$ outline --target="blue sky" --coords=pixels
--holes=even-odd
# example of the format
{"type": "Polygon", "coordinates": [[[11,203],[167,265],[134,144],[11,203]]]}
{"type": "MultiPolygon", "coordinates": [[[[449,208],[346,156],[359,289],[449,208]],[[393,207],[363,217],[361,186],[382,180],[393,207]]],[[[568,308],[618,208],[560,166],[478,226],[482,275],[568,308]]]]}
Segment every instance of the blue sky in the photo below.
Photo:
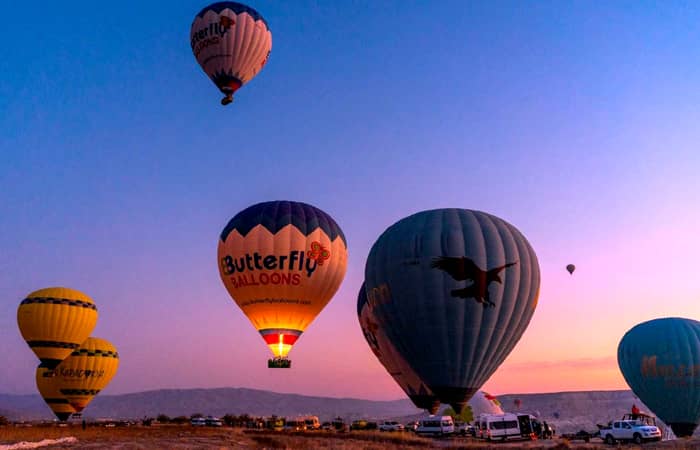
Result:
{"type": "MultiPolygon", "coordinates": [[[[530,329],[505,365],[529,363],[552,332],[568,333],[568,343],[551,343],[555,362],[600,357],[608,366],[619,337],[636,322],[666,313],[698,317],[700,289],[691,282],[698,268],[700,209],[698,138],[700,118],[700,5],[694,2],[306,1],[260,1],[249,3],[264,15],[273,33],[273,49],[266,68],[225,109],[219,105],[220,94],[196,64],[189,47],[189,27],[202,2],[121,2],[108,5],[80,2],[0,6],[5,21],[0,76],[0,348],[7,360],[0,370],[0,392],[32,392],[35,360],[16,329],[15,310],[24,295],[43,286],[64,285],[85,291],[95,299],[102,315],[94,334],[114,341],[122,355],[122,366],[109,392],[127,392],[158,387],[243,386],[325,395],[397,398],[402,395],[367,348],[353,312],[369,246],[388,225],[413,212],[442,206],[487,210],[513,223],[527,236],[540,258],[543,276],[542,299],[530,329]],[[230,299],[219,279],[215,260],[217,236],[230,217],[254,202],[286,198],[310,203],[330,213],[346,232],[350,266],[343,286],[290,355],[300,361],[298,376],[284,379],[263,367],[267,348],[230,299]],[[600,341],[589,347],[583,337],[591,325],[583,319],[615,302],[634,311],[620,323],[603,323],[600,341]],[[571,261],[589,275],[572,288],[563,267],[571,261]],[[346,360],[330,366],[322,362],[341,352],[329,343],[339,335],[346,360]],[[565,312],[577,316],[565,329],[555,324],[565,312]],[[371,388],[362,387],[361,380],[374,380],[371,388]]],[[[504,381],[491,385],[492,391],[557,389],[556,383],[533,389],[504,381]]],[[[596,387],[622,387],[619,373],[596,387]]]]}

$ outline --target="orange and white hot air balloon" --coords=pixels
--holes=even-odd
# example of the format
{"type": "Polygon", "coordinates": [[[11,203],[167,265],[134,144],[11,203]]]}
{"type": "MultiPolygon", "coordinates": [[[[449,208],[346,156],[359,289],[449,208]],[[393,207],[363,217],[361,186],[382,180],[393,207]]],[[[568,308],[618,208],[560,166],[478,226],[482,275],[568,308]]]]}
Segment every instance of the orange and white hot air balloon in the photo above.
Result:
{"type": "Polygon", "coordinates": [[[267,62],[272,46],[272,36],[266,21],[255,9],[241,3],[225,1],[212,4],[204,8],[196,15],[191,27],[190,43],[193,54],[204,71],[225,95],[221,102],[224,106],[231,103],[234,92],[257,75],[267,62]]]}
{"type": "Polygon", "coordinates": [[[328,214],[311,205],[289,201],[274,201],[256,204],[240,212],[232,218],[221,233],[217,251],[220,276],[229,294],[260,333],[275,357],[267,363],[269,367],[291,367],[287,355],[299,337],[335,294],[345,275],[347,263],[347,246],[342,230],[328,214]]]}

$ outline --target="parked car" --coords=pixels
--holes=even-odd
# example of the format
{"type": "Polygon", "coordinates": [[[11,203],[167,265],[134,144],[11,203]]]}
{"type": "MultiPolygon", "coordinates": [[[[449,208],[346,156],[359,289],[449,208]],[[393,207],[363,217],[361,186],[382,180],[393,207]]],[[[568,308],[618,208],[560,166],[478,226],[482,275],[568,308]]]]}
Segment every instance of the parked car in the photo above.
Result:
{"type": "Polygon", "coordinates": [[[417,421],[413,421],[406,424],[405,425],[405,430],[415,432],[417,428],[419,423],[417,421]]]}
{"type": "Polygon", "coordinates": [[[212,416],[208,416],[205,420],[205,425],[211,427],[221,427],[223,426],[223,422],[218,418],[212,416]]]}
{"type": "Polygon", "coordinates": [[[385,421],[379,425],[379,430],[383,432],[386,431],[404,431],[404,426],[400,423],[396,421],[385,421]]]}
{"type": "Polygon", "coordinates": [[[306,425],[304,421],[305,420],[287,420],[284,427],[284,431],[305,431],[306,429],[306,425]]]}
{"type": "Polygon", "coordinates": [[[363,419],[357,419],[359,420],[355,420],[351,423],[350,430],[362,430],[366,429],[367,425],[367,421],[363,419]]]}
{"type": "Polygon", "coordinates": [[[456,422],[455,425],[455,434],[461,435],[464,436],[468,435],[475,436],[475,427],[472,426],[467,423],[463,422],[456,422]]]}
{"type": "Polygon", "coordinates": [[[203,417],[193,417],[190,422],[192,426],[206,426],[206,419],[203,417]]]}
{"type": "Polygon", "coordinates": [[[658,427],[646,424],[639,420],[620,420],[613,422],[606,427],[600,429],[600,435],[608,445],[612,445],[619,441],[621,442],[632,441],[636,444],[640,444],[647,441],[660,441],[663,437],[658,427]]]}
{"type": "Polygon", "coordinates": [[[337,417],[331,422],[331,426],[337,431],[342,432],[346,432],[348,431],[348,427],[347,425],[341,417],[337,417]]]}

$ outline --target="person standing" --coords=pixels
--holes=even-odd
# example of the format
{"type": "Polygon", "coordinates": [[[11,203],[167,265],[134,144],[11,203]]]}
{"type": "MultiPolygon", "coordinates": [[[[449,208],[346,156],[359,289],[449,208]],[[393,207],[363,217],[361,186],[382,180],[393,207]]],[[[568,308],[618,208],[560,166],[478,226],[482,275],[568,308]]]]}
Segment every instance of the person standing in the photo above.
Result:
{"type": "Polygon", "coordinates": [[[633,404],[631,410],[632,415],[632,419],[637,419],[641,411],[639,409],[636,405],[637,404],[633,404]]]}

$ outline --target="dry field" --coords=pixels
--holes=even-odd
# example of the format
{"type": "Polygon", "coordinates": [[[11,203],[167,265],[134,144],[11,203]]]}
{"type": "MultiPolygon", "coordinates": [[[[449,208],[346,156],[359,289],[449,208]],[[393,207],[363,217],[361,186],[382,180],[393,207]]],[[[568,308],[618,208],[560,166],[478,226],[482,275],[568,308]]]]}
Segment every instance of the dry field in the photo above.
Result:
{"type": "MultiPolygon", "coordinates": [[[[409,433],[354,432],[348,433],[322,432],[284,433],[280,432],[249,430],[234,428],[195,428],[190,426],[163,425],[148,427],[138,426],[109,428],[92,426],[83,431],[80,426],[58,427],[54,426],[16,427],[0,427],[0,448],[21,448],[16,445],[23,441],[36,442],[46,439],[74,437],[78,440],[72,444],[41,447],[48,449],[160,449],[335,449],[388,450],[437,448],[454,450],[467,449],[487,450],[492,449],[515,448],[564,450],[569,448],[582,449],[615,449],[600,443],[569,442],[561,439],[557,440],[500,444],[489,444],[464,438],[436,439],[421,438],[409,433]]],[[[687,441],[683,440],[646,444],[640,448],[646,449],[700,449],[700,439],[687,441]]],[[[623,448],[631,450],[641,447],[626,444],[623,448]]]]}

